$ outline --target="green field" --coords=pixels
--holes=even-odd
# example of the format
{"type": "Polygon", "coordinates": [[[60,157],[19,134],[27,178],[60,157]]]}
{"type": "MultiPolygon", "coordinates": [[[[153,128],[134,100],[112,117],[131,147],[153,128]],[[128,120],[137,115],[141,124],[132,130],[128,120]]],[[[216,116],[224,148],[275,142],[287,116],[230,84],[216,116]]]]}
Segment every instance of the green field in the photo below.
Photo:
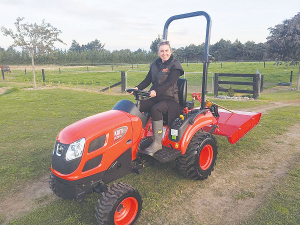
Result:
{"type": "MultiPolygon", "coordinates": [[[[134,101],[132,96],[123,94],[106,95],[102,93],[60,89],[26,90],[32,86],[28,81],[22,80],[22,70],[20,69],[7,76],[11,82],[1,82],[0,87],[13,87],[0,96],[0,128],[0,156],[1,160],[0,169],[0,201],[9,194],[22,191],[23,184],[33,183],[49,173],[50,169],[52,149],[58,132],[63,128],[71,123],[88,116],[111,109],[118,100],[126,98],[134,101]]],[[[158,218],[162,224],[168,224],[166,212],[172,209],[174,203],[180,205],[180,197],[185,196],[191,188],[198,188],[205,187],[211,179],[203,181],[192,181],[181,176],[175,168],[175,164],[171,162],[166,164],[159,164],[145,168],[142,175],[131,174],[119,180],[128,183],[139,190],[143,198],[143,210],[137,224],[150,224],[158,218]]],[[[225,171],[241,159],[261,154],[261,149],[266,140],[272,140],[285,132],[291,125],[300,124],[300,106],[291,106],[282,108],[271,110],[264,114],[259,125],[250,132],[239,142],[235,145],[230,145],[224,137],[217,137],[219,151],[217,169],[225,171]]],[[[295,165],[285,177],[285,182],[279,183],[274,191],[267,196],[265,203],[251,219],[244,224],[287,224],[299,224],[300,204],[300,175],[299,164],[295,165]]],[[[59,199],[49,204],[43,205],[50,196],[45,196],[36,200],[42,206],[19,219],[14,220],[9,224],[95,224],[94,209],[98,198],[98,194],[92,194],[83,203],[59,199]]],[[[287,89],[281,91],[262,93],[258,101],[234,101],[213,99],[214,102],[231,109],[244,109],[268,105],[278,101],[288,102],[300,99],[300,92],[287,89]]],[[[75,77],[79,80],[69,86],[77,87],[77,82],[81,82],[89,88],[87,80],[102,77],[90,68],[89,73],[69,71],[67,77],[65,69],[61,69],[62,75],[53,70],[48,76],[52,83],[65,81],[67,87],[70,77],[75,77]],[[90,78],[93,74],[94,78],[90,78]]],[[[277,79],[288,79],[291,67],[275,66],[271,63],[267,63],[265,70],[261,69],[260,73],[268,75],[268,82],[275,84],[277,79]],[[273,78],[277,73],[281,76],[273,78]]],[[[230,73],[244,72],[249,73],[256,67],[263,67],[263,63],[243,63],[245,69],[238,68],[230,73]]],[[[198,224],[199,219],[190,214],[190,218],[180,218],[177,224],[198,224]]],[[[226,67],[239,67],[242,63],[223,63],[224,72],[229,72],[226,67]]],[[[186,71],[198,71],[197,64],[184,65],[186,71]]],[[[209,66],[215,72],[220,65],[214,63],[209,66]]],[[[5,221],[5,215],[0,215],[0,224],[5,221]]],[[[147,66],[139,66],[138,70],[146,70],[147,66]]],[[[111,78],[113,72],[108,72],[107,77],[111,78]]],[[[31,75],[27,69],[29,80],[31,75]]],[[[96,71],[100,68],[92,68],[96,71]]],[[[123,67],[119,70],[127,69],[123,67]]]]}
{"type": "MultiPolygon", "coordinates": [[[[37,66],[36,71],[36,76],[37,82],[41,85],[43,84],[42,73],[43,68],[45,72],[45,84],[50,86],[55,85],[72,87],[87,88],[98,90],[102,89],[120,81],[121,73],[120,71],[125,71],[127,75],[127,79],[126,83],[128,88],[135,86],[145,77],[149,68],[149,64],[144,64],[140,65],[115,65],[112,67],[111,65],[97,66],[60,66],[37,66]]],[[[262,75],[264,75],[264,88],[270,88],[276,86],[280,82],[289,82],[291,71],[293,71],[293,86],[295,87],[297,79],[297,75],[299,67],[286,65],[284,64],[278,65],[274,62],[265,62],[265,69],[263,62],[218,62],[209,64],[208,77],[208,81],[207,88],[208,92],[212,92],[213,73],[229,73],[254,74],[258,72],[262,75]]],[[[189,89],[190,92],[201,92],[203,63],[192,63],[186,64],[182,64],[185,71],[185,77],[188,81],[189,89]]],[[[32,70],[30,66],[12,66],[12,74],[6,73],[6,81],[28,83],[32,83],[32,70]]],[[[248,78],[244,79],[238,78],[233,78],[237,81],[252,81],[248,78]]],[[[248,89],[251,87],[243,86],[245,87],[236,86],[237,89],[248,89]]],[[[119,89],[115,91],[120,91],[119,89]]]]}

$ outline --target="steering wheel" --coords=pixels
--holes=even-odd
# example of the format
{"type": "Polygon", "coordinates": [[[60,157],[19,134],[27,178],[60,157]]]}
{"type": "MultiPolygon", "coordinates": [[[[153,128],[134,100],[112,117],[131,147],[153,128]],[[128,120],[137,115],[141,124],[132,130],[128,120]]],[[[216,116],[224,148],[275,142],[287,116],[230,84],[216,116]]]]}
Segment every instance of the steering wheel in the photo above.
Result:
{"type": "Polygon", "coordinates": [[[149,99],[150,97],[150,93],[149,91],[145,91],[136,89],[127,89],[125,90],[129,93],[133,92],[133,96],[134,95],[136,100],[142,100],[149,99]]]}

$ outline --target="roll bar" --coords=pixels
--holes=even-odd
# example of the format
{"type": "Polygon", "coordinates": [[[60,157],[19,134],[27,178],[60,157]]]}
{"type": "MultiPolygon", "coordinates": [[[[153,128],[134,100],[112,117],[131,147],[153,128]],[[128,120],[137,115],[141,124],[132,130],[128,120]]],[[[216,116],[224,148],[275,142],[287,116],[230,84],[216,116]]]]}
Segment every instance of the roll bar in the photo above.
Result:
{"type": "Polygon", "coordinates": [[[210,37],[211,23],[211,19],[209,15],[206,12],[202,11],[197,11],[195,12],[177,15],[170,17],[166,22],[164,28],[163,35],[163,39],[167,41],[168,32],[168,28],[171,22],[175,20],[193,17],[199,16],[203,16],[205,17],[207,21],[206,32],[205,43],[203,61],[203,77],[202,86],[201,105],[201,109],[205,109],[205,105],[206,105],[205,99],[207,83],[207,74],[209,62],[210,55],[209,54],[210,37]]]}

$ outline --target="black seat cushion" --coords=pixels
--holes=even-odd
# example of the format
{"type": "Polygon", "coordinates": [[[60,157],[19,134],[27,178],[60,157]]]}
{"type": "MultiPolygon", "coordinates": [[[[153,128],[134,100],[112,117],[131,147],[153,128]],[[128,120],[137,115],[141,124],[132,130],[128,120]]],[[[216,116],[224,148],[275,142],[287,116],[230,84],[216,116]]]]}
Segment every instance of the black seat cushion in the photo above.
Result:
{"type": "Polygon", "coordinates": [[[187,94],[187,80],[185,79],[179,78],[177,82],[178,90],[179,103],[182,107],[183,108],[187,107],[186,106],[187,94]]]}

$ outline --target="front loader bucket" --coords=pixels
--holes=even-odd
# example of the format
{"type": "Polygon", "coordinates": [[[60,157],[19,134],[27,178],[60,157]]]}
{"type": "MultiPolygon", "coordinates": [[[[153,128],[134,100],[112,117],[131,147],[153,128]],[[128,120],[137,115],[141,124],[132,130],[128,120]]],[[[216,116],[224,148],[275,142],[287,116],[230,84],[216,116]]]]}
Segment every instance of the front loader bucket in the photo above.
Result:
{"type": "Polygon", "coordinates": [[[230,143],[234,144],[238,141],[249,131],[256,125],[258,124],[261,117],[261,113],[248,112],[240,111],[234,111],[230,112],[222,109],[219,109],[219,113],[220,117],[216,119],[218,120],[217,121],[218,128],[215,130],[214,134],[218,135],[227,136],[230,143]]]}

